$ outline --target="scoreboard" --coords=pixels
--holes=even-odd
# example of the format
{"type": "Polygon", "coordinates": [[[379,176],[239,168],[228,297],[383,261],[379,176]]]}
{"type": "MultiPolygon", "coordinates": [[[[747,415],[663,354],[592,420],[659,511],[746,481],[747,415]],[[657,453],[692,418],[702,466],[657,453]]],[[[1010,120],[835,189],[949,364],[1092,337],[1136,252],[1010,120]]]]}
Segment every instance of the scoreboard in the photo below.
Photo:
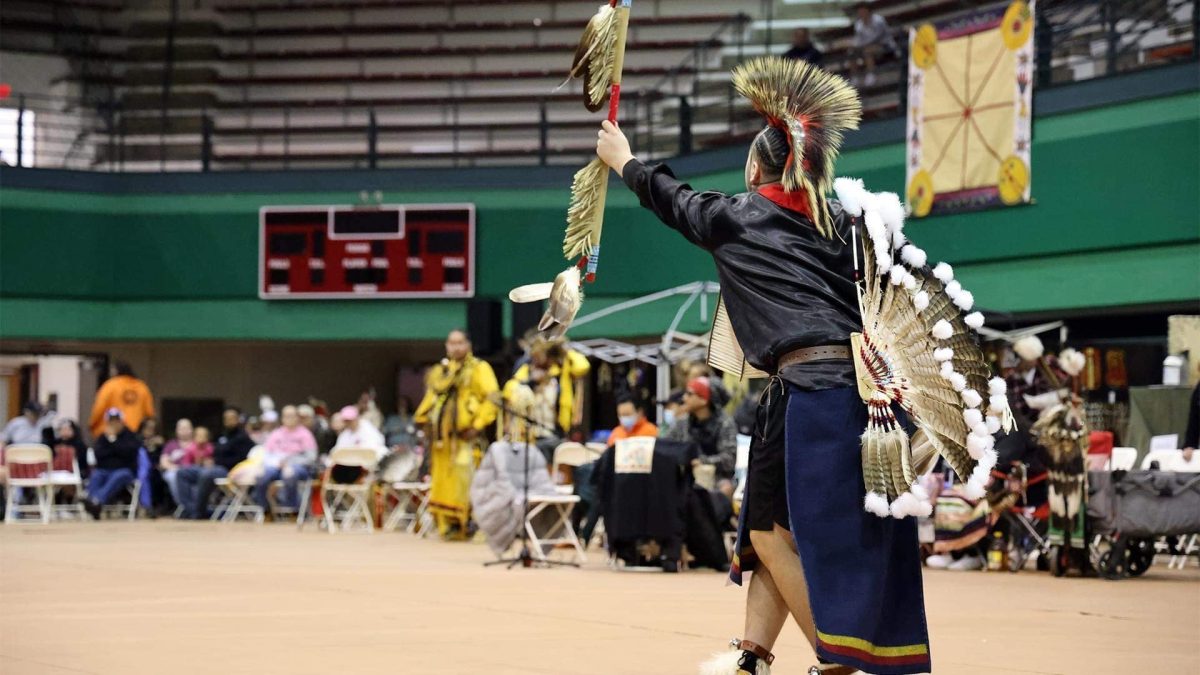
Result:
{"type": "Polygon", "coordinates": [[[475,213],[474,204],[421,204],[415,205],[343,206],[270,206],[260,208],[259,296],[264,299],[469,298],[475,294],[475,213]]]}

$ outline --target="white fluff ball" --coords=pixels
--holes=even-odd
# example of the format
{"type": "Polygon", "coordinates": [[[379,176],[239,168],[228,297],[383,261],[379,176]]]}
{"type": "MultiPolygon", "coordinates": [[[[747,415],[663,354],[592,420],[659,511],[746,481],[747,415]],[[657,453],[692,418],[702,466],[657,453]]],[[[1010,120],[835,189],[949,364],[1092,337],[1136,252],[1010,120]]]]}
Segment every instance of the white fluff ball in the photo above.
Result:
{"type": "Polygon", "coordinates": [[[903,283],[905,274],[907,273],[903,267],[895,266],[889,270],[889,280],[892,285],[900,286],[903,283]]]}
{"type": "Polygon", "coordinates": [[[982,419],[982,413],[977,410],[972,411],[980,414],[980,419],[977,423],[969,425],[971,428],[971,433],[981,437],[990,437],[991,435],[982,419]]]}
{"type": "Polygon", "coordinates": [[[914,482],[910,487],[910,492],[920,501],[929,501],[930,497],[928,491],[918,483],[914,482]]]}
{"type": "Polygon", "coordinates": [[[931,516],[933,512],[933,504],[928,501],[918,501],[917,504],[916,511],[913,515],[926,518],[931,516]]]}
{"type": "Polygon", "coordinates": [[[862,179],[847,178],[843,177],[834,179],[834,190],[844,210],[854,216],[861,216],[863,208],[862,195],[865,191],[862,179]]]}
{"type": "Polygon", "coordinates": [[[935,277],[945,283],[947,283],[953,279],[953,268],[948,264],[944,262],[939,262],[933,269],[933,273],[935,277]]]}
{"type": "Polygon", "coordinates": [[[932,329],[932,333],[933,337],[943,340],[948,339],[953,335],[953,329],[950,323],[944,319],[941,319],[936,322],[932,329]]]}
{"type": "Polygon", "coordinates": [[[955,372],[949,379],[951,385],[955,391],[960,392],[966,388],[967,384],[966,378],[962,374],[955,372]]]}
{"type": "Polygon", "coordinates": [[[882,244],[886,249],[887,233],[886,228],[880,215],[877,211],[869,210],[865,213],[864,219],[866,230],[868,235],[874,243],[878,246],[882,244]]]}
{"type": "Polygon", "coordinates": [[[956,280],[952,280],[945,284],[945,292],[953,299],[957,297],[963,290],[960,282],[956,280]]]}
{"type": "Polygon", "coordinates": [[[993,415],[988,415],[985,421],[986,427],[989,434],[996,434],[1000,432],[1002,425],[999,418],[993,415]]]}
{"type": "Polygon", "coordinates": [[[905,263],[913,267],[918,268],[924,267],[927,261],[927,255],[925,251],[910,243],[901,248],[900,254],[905,263]]]}
{"type": "Polygon", "coordinates": [[[977,481],[968,481],[964,491],[966,497],[971,500],[980,500],[985,494],[985,486],[977,481]]]}
{"type": "Polygon", "coordinates": [[[964,311],[968,311],[971,310],[974,304],[974,298],[972,293],[966,290],[961,290],[953,299],[954,304],[964,311]]]}
{"type": "Polygon", "coordinates": [[[1070,376],[1076,376],[1083,370],[1086,365],[1086,357],[1080,352],[1071,348],[1067,348],[1062,351],[1059,356],[1059,366],[1070,376]]]}
{"type": "Polygon", "coordinates": [[[1031,335],[1022,338],[1013,343],[1013,350],[1022,359],[1028,361],[1034,361],[1041,358],[1044,353],[1044,345],[1037,336],[1031,335]]]}
{"type": "MultiPolygon", "coordinates": [[[[976,311],[966,315],[964,318],[965,323],[971,328],[977,330],[984,325],[984,317],[981,313],[976,311]]],[[[973,302],[973,295],[972,300],[973,302]]]]}
{"type": "Polygon", "coordinates": [[[982,403],[982,396],[974,389],[967,389],[962,392],[962,399],[965,405],[970,408],[978,408],[982,403]]]}
{"type": "Polygon", "coordinates": [[[935,360],[941,362],[950,361],[953,357],[954,351],[951,347],[935,348],[934,355],[935,360]]]}
{"type": "Polygon", "coordinates": [[[972,434],[967,436],[966,443],[966,449],[972,458],[978,460],[985,449],[985,444],[981,437],[972,434]]]}
{"type": "Polygon", "coordinates": [[[904,492],[893,501],[890,508],[891,515],[895,518],[900,519],[917,514],[920,509],[920,504],[914,495],[910,492],[904,492]]]}
{"type": "Polygon", "coordinates": [[[975,408],[968,408],[963,411],[964,420],[969,428],[973,429],[978,425],[983,424],[983,413],[979,410],[975,408]]]}
{"type": "Polygon", "coordinates": [[[899,250],[905,244],[905,238],[901,230],[898,229],[891,232],[891,245],[893,249],[899,250]]]}
{"type": "Polygon", "coordinates": [[[988,381],[989,393],[994,396],[997,395],[1003,395],[1007,393],[1007,383],[1002,377],[993,377],[988,381]]]}
{"type": "Polygon", "coordinates": [[[864,500],[864,510],[880,517],[886,517],[889,513],[889,506],[886,497],[876,492],[872,491],[866,494],[864,500]]]}
{"type": "Polygon", "coordinates": [[[989,411],[997,414],[1001,414],[1008,409],[1008,401],[1006,396],[1002,395],[994,395],[989,398],[989,411]]]}
{"type": "Polygon", "coordinates": [[[892,192],[881,192],[876,194],[876,205],[886,225],[893,236],[901,231],[904,225],[905,212],[904,207],[898,195],[892,192]]]}
{"type": "Polygon", "coordinates": [[[917,288],[918,283],[915,277],[911,272],[905,271],[905,273],[903,281],[903,285],[906,290],[912,291],[917,288]]]}
{"type": "Polygon", "coordinates": [[[979,460],[979,466],[983,468],[984,472],[989,473],[995,467],[998,460],[998,456],[994,449],[990,449],[985,451],[979,460]]]}
{"type": "Polygon", "coordinates": [[[942,378],[948,380],[955,371],[954,371],[952,362],[946,361],[941,363],[940,368],[940,374],[942,378]]]}
{"type": "Polygon", "coordinates": [[[889,251],[886,247],[875,247],[875,258],[877,267],[880,274],[884,274],[888,273],[891,267],[891,260],[889,251]]]}
{"type": "Polygon", "coordinates": [[[928,293],[922,290],[917,292],[914,296],[913,299],[914,308],[919,312],[925,310],[929,305],[930,299],[928,293]]]}

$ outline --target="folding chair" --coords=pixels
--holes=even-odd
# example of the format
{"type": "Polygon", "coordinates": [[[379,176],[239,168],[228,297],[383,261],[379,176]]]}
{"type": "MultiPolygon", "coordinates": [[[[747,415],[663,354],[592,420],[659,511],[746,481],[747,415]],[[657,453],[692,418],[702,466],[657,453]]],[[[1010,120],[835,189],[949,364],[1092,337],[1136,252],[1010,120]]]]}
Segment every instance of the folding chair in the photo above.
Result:
{"type": "Polygon", "coordinates": [[[397,505],[392,509],[383,525],[384,531],[394,531],[402,524],[406,524],[405,531],[411,534],[419,532],[428,508],[431,484],[427,482],[395,482],[386,485],[385,489],[388,495],[396,497],[398,501],[397,505]],[[409,510],[415,500],[417,504],[415,509],[409,510]]]}
{"type": "Polygon", "coordinates": [[[1173,465],[1172,470],[1185,473],[1200,473],[1200,452],[1193,452],[1191,459],[1186,461],[1183,457],[1181,450],[1173,465]]]}
{"type": "Polygon", "coordinates": [[[1182,458],[1182,454],[1181,450],[1175,449],[1150,450],[1143,459],[1140,466],[1142,470],[1150,470],[1152,463],[1157,462],[1159,466],[1159,470],[1166,471],[1174,471],[1176,465],[1182,458]]]}
{"type": "Polygon", "coordinates": [[[130,501],[128,504],[120,503],[102,505],[101,512],[103,516],[114,515],[119,518],[124,518],[130,521],[135,521],[140,507],[139,502],[142,484],[141,480],[135,479],[126,489],[130,496],[130,501]]]}
{"type": "Polygon", "coordinates": [[[41,444],[14,444],[4,449],[4,465],[7,471],[5,523],[21,522],[20,515],[37,511],[43,524],[49,524],[52,514],[52,485],[49,475],[52,464],[52,451],[48,446],[41,444]],[[37,498],[37,505],[23,505],[16,502],[16,491],[23,488],[29,488],[35,491],[37,498]]]}
{"type": "Polygon", "coordinates": [[[551,475],[556,484],[556,489],[560,494],[567,495],[573,494],[574,490],[572,483],[567,481],[564,473],[560,472],[561,467],[568,466],[573,468],[595,461],[601,455],[583,444],[574,442],[566,442],[557,446],[553,454],[552,469],[551,475]]]}
{"type": "Polygon", "coordinates": [[[1124,470],[1128,471],[1133,469],[1136,463],[1138,452],[1136,448],[1124,447],[1114,447],[1113,449],[1109,467],[1111,471],[1124,470]]]}
{"type": "Polygon", "coordinates": [[[571,523],[571,511],[581,498],[576,495],[554,495],[534,496],[529,497],[530,508],[524,525],[530,541],[530,549],[534,557],[540,560],[547,560],[545,551],[559,544],[569,544],[574,548],[578,562],[586,562],[587,558],[583,547],[571,523]],[[539,538],[533,525],[534,520],[544,511],[552,510],[557,516],[556,520],[543,537],[539,538]]]}
{"type": "MultiPolygon", "coordinates": [[[[300,523],[308,509],[309,501],[312,489],[313,479],[303,479],[297,483],[297,490],[299,498],[299,503],[297,507],[281,506],[272,499],[268,500],[273,518],[292,515],[296,516],[298,524],[300,523]]],[[[283,480],[275,480],[272,484],[278,490],[284,489],[285,484],[283,480]]]]}
{"type": "MultiPolygon", "coordinates": [[[[222,497],[211,519],[229,523],[234,522],[239,515],[247,515],[257,523],[265,522],[264,509],[253,501],[251,493],[260,474],[251,470],[238,471],[236,465],[231,476],[216,479],[213,484],[220,490],[222,497]]],[[[259,459],[265,454],[265,448],[256,445],[247,455],[247,461],[259,459]]]]}
{"type": "Polygon", "coordinates": [[[59,447],[53,458],[53,464],[49,476],[51,493],[50,498],[55,518],[61,518],[66,513],[74,512],[81,520],[85,518],[86,512],[83,506],[82,497],[84,490],[81,472],[74,448],[70,446],[64,445],[59,447]],[[56,492],[64,488],[74,488],[74,503],[61,505],[55,503],[56,492]]]}
{"type": "Polygon", "coordinates": [[[372,448],[335,448],[329,455],[330,469],[327,473],[321,493],[322,506],[327,529],[332,534],[338,530],[334,510],[344,507],[341,517],[341,529],[348,532],[355,523],[361,520],[365,525],[368,532],[374,532],[374,521],[368,503],[374,481],[374,472],[379,460],[377,451],[372,448]],[[363,470],[364,474],[354,483],[337,483],[330,480],[331,469],[336,466],[357,467],[363,470]]]}

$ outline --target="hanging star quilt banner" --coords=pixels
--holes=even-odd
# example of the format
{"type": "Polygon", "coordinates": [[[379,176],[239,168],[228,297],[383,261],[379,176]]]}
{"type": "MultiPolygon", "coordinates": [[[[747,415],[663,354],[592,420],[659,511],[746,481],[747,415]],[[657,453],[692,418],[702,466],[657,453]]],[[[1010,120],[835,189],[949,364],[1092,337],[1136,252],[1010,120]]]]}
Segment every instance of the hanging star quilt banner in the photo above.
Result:
{"type": "Polygon", "coordinates": [[[934,24],[926,23],[910,30],[910,59],[907,122],[907,199],[914,216],[921,217],[1027,203],[1030,198],[1030,163],[1032,96],[1034,67],[1034,1],[1019,0],[934,24]]]}

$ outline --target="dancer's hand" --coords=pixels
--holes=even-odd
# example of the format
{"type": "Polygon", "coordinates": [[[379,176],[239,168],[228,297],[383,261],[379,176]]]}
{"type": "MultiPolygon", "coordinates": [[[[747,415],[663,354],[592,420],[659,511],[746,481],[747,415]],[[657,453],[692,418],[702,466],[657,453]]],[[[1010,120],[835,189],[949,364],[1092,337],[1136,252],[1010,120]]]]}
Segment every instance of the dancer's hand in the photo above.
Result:
{"type": "Polygon", "coordinates": [[[635,158],[631,152],[629,142],[617,125],[609,121],[605,120],[602,124],[597,145],[597,154],[601,160],[619,174],[628,161],[635,158]]]}

